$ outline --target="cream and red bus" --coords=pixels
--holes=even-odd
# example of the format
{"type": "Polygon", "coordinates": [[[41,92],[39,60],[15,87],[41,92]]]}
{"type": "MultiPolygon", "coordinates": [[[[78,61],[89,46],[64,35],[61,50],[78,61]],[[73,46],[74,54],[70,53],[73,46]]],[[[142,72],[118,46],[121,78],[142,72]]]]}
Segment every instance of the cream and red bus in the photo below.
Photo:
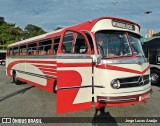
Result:
{"type": "Polygon", "coordinates": [[[148,61],[144,56],[139,39],[140,26],[133,22],[124,19],[109,17],[102,17],[96,19],[90,20],[80,24],[65,28],[42,35],[17,42],[8,46],[7,48],[6,71],[7,75],[13,78],[13,81],[17,84],[24,82],[51,92],[56,92],[56,109],[57,113],[62,113],[88,109],[92,107],[99,108],[103,106],[116,106],[131,105],[139,103],[146,103],[152,92],[150,81],[150,67],[148,61]]]}

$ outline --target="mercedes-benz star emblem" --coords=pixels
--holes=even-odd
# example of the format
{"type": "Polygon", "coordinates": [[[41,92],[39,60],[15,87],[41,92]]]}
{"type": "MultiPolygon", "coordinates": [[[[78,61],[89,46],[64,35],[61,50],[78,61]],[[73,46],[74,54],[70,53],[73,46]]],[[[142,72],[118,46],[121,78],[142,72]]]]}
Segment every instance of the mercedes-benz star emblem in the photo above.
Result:
{"type": "Polygon", "coordinates": [[[140,86],[143,86],[144,85],[144,81],[142,76],[140,77],[139,77],[138,81],[140,86]]]}

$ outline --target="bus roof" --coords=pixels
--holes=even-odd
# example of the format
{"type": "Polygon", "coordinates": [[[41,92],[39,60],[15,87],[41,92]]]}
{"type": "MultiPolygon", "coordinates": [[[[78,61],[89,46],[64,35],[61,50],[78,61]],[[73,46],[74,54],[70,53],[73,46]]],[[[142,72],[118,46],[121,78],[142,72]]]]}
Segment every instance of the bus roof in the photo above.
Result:
{"type": "MultiPolygon", "coordinates": [[[[78,30],[87,30],[91,31],[92,30],[92,32],[96,32],[92,29],[94,25],[99,21],[104,19],[115,20],[122,22],[130,23],[131,24],[137,26],[139,31],[140,31],[140,26],[137,24],[131,21],[125,19],[112,17],[101,17],[99,18],[98,18],[90,20],[87,21],[79,24],[68,27],[55,31],[44,34],[34,37],[24,40],[14,43],[9,45],[8,47],[13,46],[20,44],[22,44],[28,42],[35,41],[39,40],[44,39],[47,37],[49,37],[56,33],[63,31],[64,29],[68,29],[69,27],[69,29],[78,30]]],[[[103,28],[102,30],[104,30],[103,28]]]]}

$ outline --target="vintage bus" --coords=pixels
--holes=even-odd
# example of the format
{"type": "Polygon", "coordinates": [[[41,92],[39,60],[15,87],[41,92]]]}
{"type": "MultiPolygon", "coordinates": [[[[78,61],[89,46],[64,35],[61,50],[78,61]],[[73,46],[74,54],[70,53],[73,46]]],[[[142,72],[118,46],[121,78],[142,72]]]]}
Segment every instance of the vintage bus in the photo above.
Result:
{"type": "Polygon", "coordinates": [[[159,85],[160,87],[160,37],[153,37],[151,38],[150,38],[146,39],[148,38],[141,39],[142,43],[142,45],[144,52],[146,56],[149,60],[150,64],[151,76],[151,82],[156,85],[158,86],[159,85]]]}
{"type": "Polygon", "coordinates": [[[8,76],[12,77],[14,82],[18,84],[25,82],[51,92],[56,92],[56,112],[59,113],[71,112],[81,110],[88,109],[92,107],[99,108],[103,106],[114,106],[131,105],[139,103],[146,103],[152,92],[150,81],[150,67],[148,61],[144,56],[139,39],[140,26],[133,22],[124,19],[109,17],[102,17],[96,19],[90,20],[80,24],[65,28],[45,34],[18,42],[10,45],[7,48],[7,53],[6,72],[8,76]]]}

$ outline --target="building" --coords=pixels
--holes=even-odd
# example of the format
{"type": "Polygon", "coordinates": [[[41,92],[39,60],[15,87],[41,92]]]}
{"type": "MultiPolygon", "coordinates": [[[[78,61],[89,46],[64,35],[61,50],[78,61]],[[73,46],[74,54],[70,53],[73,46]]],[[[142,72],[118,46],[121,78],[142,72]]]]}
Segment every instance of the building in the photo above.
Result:
{"type": "Polygon", "coordinates": [[[153,35],[154,34],[157,32],[154,30],[149,30],[147,34],[146,33],[145,38],[151,38],[153,35]]]}

